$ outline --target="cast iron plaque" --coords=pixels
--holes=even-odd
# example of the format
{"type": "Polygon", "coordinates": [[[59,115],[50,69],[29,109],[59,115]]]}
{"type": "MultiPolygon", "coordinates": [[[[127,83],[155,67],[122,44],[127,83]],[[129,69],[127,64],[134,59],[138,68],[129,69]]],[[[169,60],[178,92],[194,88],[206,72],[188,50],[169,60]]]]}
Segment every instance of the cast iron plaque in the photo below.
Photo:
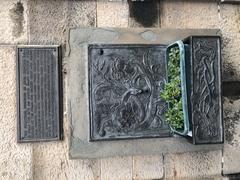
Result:
{"type": "Polygon", "coordinates": [[[165,66],[165,53],[166,47],[159,45],[89,45],[88,51],[89,55],[89,73],[90,119],[90,141],[101,140],[126,139],[131,138],[160,137],[170,136],[170,129],[164,119],[164,113],[167,107],[166,103],[160,99],[160,93],[164,86],[166,77],[165,66]]]}
{"type": "Polygon", "coordinates": [[[192,56],[191,65],[192,82],[191,89],[191,106],[193,129],[193,137],[194,144],[217,143],[223,142],[223,129],[222,110],[221,87],[221,54],[220,37],[215,36],[211,37],[203,36],[193,36],[191,39],[191,52],[192,56]]]}
{"type": "Polygon", "coordinates": [[[18,142],[40,141],[53,140],[57,140],[61,139],[61,108],[60,101],[61,93],[60,89],[61,85],[61,68],[59,52],[60,48],[57,46],[40,47],[38,46],[25,46],[17,48],[17,67],[18,89],[18,142]]]}

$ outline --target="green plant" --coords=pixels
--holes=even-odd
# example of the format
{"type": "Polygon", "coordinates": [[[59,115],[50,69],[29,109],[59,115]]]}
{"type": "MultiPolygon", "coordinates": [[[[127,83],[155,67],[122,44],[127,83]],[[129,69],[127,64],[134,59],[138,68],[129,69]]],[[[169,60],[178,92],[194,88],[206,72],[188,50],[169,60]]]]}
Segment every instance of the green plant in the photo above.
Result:
{"type": "Polygon", "coordinates": [[[173,129],[182,129],[184,124],[183,115],[182,99],[181,94],[181,90],[180,69],[180,52],[178,47],[174,47],[169,50],[168,66],[168,80],[170,80],[166,84],[163,91],[160,95],[169,105],[168,111],[165,114],[166,121],[168,122],[173,129]]]}

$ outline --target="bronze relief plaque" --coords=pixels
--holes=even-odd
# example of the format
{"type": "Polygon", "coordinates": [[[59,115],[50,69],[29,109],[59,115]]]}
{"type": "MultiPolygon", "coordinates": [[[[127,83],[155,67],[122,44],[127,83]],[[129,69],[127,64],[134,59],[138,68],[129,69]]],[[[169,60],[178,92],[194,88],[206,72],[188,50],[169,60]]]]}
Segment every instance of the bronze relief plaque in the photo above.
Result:
{"type": "Polygon", "coordinates": [[[134,138],[161,137],[171,136],[170,129],[164,119],[164,113],[167,109],[167,105],[164,101],[160,99],[160,93],[163,89],[166,78],[165,55],[166,46],[158,45],[88,45],[88,56],[89,66],[88,64],[89,80],[90,136],[90,141],[103,140],[125,139],[134,138]]]}

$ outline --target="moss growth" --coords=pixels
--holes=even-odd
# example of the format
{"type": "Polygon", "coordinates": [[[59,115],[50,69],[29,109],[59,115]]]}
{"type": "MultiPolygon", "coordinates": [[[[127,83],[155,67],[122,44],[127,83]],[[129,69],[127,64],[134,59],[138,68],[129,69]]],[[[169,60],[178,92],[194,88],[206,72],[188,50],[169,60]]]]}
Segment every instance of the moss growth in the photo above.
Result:
{"type": "Polygon", "coordinates": [[[166,121],[169,123],[172,128],[177,129],[183,129],[184,125],[183,112],[182,101],[181,90],[180,69],[180,52],[178,47],[174,47],[170,49],[168,61],[168,77],[169,81],[168,84],[167,82],[163,91],[160,95],[168,104],[169,102],[169,108],[167,112],[165,114],[166,121]]]}

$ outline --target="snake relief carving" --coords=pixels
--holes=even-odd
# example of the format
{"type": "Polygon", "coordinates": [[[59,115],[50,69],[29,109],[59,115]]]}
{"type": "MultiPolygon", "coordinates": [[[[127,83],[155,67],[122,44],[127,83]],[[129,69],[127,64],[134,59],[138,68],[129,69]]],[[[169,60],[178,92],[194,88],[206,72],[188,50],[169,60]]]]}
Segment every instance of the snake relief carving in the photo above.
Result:
{"type": "Polygon", "coordinates": [[[159,99],[159,95],[164,85],[165,79],[165,68],[163,47],[159,46],[147,47],[135,46],[107,47],[109,46],[94,47],[89,49],[91,61],[89,68],[90,75],[91,123],[91,139],[94,140],[113,138],[121,138],[153,136],[160,136],[161,133],[169,134],[169,129],[164,120],[164,113],[167,107],[165,102],[159,99]]]}

